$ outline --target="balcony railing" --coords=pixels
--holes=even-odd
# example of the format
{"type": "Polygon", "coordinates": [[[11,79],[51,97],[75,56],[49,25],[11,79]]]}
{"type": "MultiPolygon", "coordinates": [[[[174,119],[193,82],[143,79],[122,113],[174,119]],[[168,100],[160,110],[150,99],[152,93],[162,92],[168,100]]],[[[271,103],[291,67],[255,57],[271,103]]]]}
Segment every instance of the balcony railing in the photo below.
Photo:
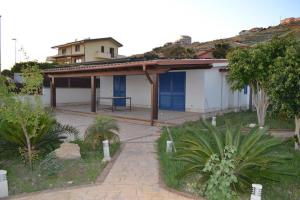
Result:
{"type": "Polygon", "coordinates": [[[109,53],[105,53],[100,51],[96,51],[96,57],[101,58],[113,58],[111,54],[109,53]]]}

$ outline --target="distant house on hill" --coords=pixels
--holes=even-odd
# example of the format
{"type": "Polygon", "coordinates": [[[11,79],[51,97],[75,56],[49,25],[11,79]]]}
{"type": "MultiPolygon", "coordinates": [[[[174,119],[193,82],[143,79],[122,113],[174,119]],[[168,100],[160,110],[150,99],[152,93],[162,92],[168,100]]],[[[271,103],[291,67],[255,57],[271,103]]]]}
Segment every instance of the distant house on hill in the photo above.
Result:
{"type": "Polygon", "coordinates": [[[174,42],[175,44],[184,45],[190,45],[192,42],[192,38],[189,36],[185,35],[181,35],[179,39],[174,42]]]}
{"type": "Polygon", "coordinates": [[[51,56],[47,58],[48,61],[52,61],[61,64],[68,64],[86,62],[95,61],[99,61],[107,59],[114,59],[118,58],[118,48],[123,46],[118,41],[111,37],[106,38],[86,39],[67,43],[54,46],[51,48],[57,49],[58,51],[57,55],[51,56]]]}
{"type": "Polygon", "coordinates": [[[197,54],[197,58],[200,59],[212,59],[214,58],[213,54],[214,48],[209,48],[211,49],[203,50],[199,51],[197,54]]]}
{"type": "Polygon", "coordinates": [[[285,25],[296,22],[300,22],[300,17],[296,18],[292,17],[288,18],[286,18],[280,21],[281,26],[282,25],[285,25]]]}

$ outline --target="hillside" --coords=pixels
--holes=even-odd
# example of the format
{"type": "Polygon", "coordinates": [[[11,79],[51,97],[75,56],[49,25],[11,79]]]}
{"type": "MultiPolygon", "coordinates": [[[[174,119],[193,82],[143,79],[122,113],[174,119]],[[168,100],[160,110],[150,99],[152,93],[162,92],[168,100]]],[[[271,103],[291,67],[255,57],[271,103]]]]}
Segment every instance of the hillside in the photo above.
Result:
{"type": "MultiPolygon", "coordinates": [[[[200,43],[201,42],[194,42],[188,45],[179,45],[189,51],[192,51],[196,56],[206,51],[214,48],[216,43],[217,44],[221,42],[228,43],[232,47],[239,47],[255,45],[255,44],[266,41],[270,39],[276,35],[283,36],[290,33],[295,33],[296,37],[300,39],[300,21],[287,24],[280,24],[276,26],[272,26],[265,28],[253,28],[249,30],[245,30],[241,31],[238,35],[232,37],[200,43]]],[[[178,50],[178,44],[173,43],[169,42],[162,46],[154,48],[152,51],[137,55],[131,56],[137,58],[141,58],[143,57],[152,59],[155,58],[168,58],[169,56],[163,54],[169,54],[170,51],[176,51],[176,47],[178,50]]]]}

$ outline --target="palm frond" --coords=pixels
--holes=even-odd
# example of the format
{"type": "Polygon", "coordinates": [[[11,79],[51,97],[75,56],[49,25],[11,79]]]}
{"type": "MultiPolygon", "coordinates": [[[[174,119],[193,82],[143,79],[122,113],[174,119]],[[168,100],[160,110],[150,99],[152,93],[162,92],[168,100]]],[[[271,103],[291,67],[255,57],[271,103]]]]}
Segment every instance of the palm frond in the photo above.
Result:
{"type": "Polygon", "coordinates": [[[226,128],[222,130],[205,123],[203,124],[207,131],[200,130],[197,132],[190,130],[184,133],[184,137],[180,137],[176,145],[178,151],[175,155],[175,159],[181,161],[186,164],[180,172],[178,176],[194,176],[209,177],[210,175],[203,171],[205,165],[213,154],[217,154],[222,159],[225,146],[232,146],[237,150],[234,155],[235,171],[234,173],[238,179],[237,183],[233,183],[232,187],[242,191],[250,189],[251,184],[258,178],[264,177],[270,180],[277,180],[277,175],[284,175],[295,174],[284,166],[285,160],[290,159],[289,154],[278,154],[277,150],[284,142],[273,137],[266,133],[266,131],[255,128],[251,129],[248,133],[241,133],[241,125],[233,125],[227,122],[226,123],[226,128]]]}

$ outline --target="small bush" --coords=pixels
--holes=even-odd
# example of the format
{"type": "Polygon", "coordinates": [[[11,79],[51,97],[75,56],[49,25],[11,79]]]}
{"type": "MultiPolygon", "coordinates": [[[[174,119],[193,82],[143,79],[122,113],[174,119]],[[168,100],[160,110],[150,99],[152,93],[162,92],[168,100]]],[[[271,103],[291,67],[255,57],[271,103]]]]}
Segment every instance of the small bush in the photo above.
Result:
{"type": "Polygon", "coordinates": [[[100,116],[98,117],[97,117],[92,125],[88,127],[84,140],[84,143],[89,144],[91,145],[93,150],[96,150],[99,146],[103,145],[100,143],[105,140],[109,140],[111,144],[112,143],[118,143],[119,141],[119,137],[117,133],[119,129],[118,125],[115,120],[109,117],[100,116]]]}
{"type": "Polygon", "coordinates": [[[211,174],[207,182],[203,188],[203,192],[208,200],[217,200],[221,199],[226,200],[230,200],[237,199],[237,195],[235,191],[231,190],[231,185],[237,182],[237,178],[234,173],[235,167],[235,162],[233,158],[236,151],[236,149],[231,146],[225,146],[224,151],[224,156],[221,160],[218,154],[213,154],[205,165],[203,172],[207,172],[211,174]]]}

